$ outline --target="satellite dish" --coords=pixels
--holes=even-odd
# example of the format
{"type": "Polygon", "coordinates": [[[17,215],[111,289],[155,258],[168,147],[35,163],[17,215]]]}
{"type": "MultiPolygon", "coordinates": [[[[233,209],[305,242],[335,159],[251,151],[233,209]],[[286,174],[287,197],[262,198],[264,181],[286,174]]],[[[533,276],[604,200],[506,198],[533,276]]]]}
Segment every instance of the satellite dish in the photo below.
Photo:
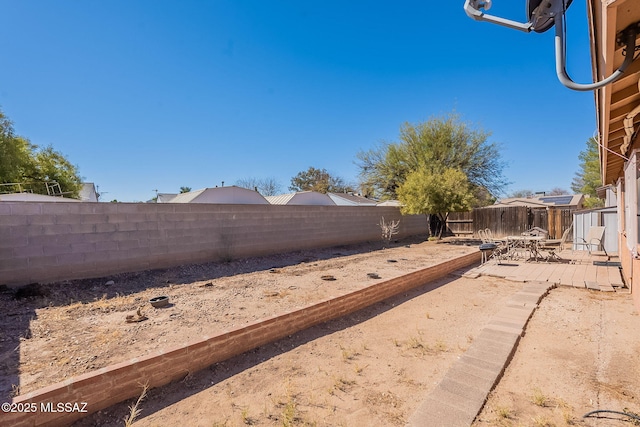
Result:
{"type": "Polygon", "coordinates": [[[527,0],[526,3],[527,19],[532,25],[532,30],[539,33],[545,32],[553,26],[555,17],[559,13],[564,14],[572,2],[572,0],[527,0]]]}
{"type": "Polygon", "coordinates": [[[566,71],[566,55],[564,25],[564,15],[573,0],[526,0],[527,23],[523,23],[491,15],[484,12],[491,7],[491,0],[465,0],[464,9],[467,15],[471,18],[478,21],[485,21],[521,31],[542,33],[555,26],[555,43],[556,71],[559,81],[568,88],[579,91],[589,91],[601,88],[619,79],[634,60],[634,56],[636,48],[636,39],[640,31],[640,22],[633,23],[616,35],[618,46],[623,47],[624,60],[621,66],[608,77],[598,82],[587,84],[577,84],[568,75],[566,71]]]}

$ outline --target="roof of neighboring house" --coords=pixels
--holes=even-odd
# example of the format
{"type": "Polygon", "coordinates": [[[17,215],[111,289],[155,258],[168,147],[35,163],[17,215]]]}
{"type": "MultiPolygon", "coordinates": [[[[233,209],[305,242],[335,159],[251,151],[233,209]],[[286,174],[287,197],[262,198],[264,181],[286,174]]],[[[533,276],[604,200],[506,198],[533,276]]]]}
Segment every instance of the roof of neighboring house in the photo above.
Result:
{"type": "Polygon", "coordinates": [[[193,191],[177,194],[170,200],[170,203],[189,203],[193,202],[193,200],[202,194],[206,189],[203,189],[199,190],[193,191]]]}
{"type": "Polygon", "coordinates": [[[360,196],[349,193],[327,193],[328,196],[334,201],[336,205],[364,206],[374,206],[378,203],[374,200],[364,197],[360,196]]]}
{"type": "Polygon", "coordinates": [[[536,207],[550,207],[571,206],[580,207],[582,204],[585,196],[581,194],[579,195],[565,195],[545,196],[526,198],[509,198],[500,200],[493,205],[487,206],[488,207],[523,206],[536,207]]]}
{"type": "MultiPolygon", "coordinates": [[[[633,138],[634,131],[638,131],[640,115],[640,90],[639,86],[640,74],[640,60],[637,59],[629,66],[620,79],[594,92],[600,142],[604,146],[600,150],[603,184],[615,184],[618,178],[622,176],[625,159],[621,154],[628,157],[632,150],[639,147],[640,138],[633,138]],[[625,127],[625,119],[635,125],[625,127]]],[[[616,43],[617,36],[623,30],[640,20],[640,0],[588,0],[588,14],[590,31],[592,70],[594,76],[598,82],[611,75],[624,61],[623,47],[616,43]]],[[[640,41],[636,38],[636,46],[640,45],[640,41]]]]}
{"type": "Polygon", "coordinates": [[[312,205],[331,206],[336,204],[327,194],[311,191],[300,192],[273,196],[267,196],[265,200],[274,205],[312,205]]]}
{"type": "Polygon", "coordinates": [[[396,200],[388,200],[383,202],[377,203],[377,206],[387,206],[398,207],[402,206],[402,203],[400,201],[396,200]]]}
{"type": "Polygon", "coordinates": [[[178,194],[179,193],[158,193],[157,196],[156,203],[168,203],[172,201],[178,194]]]}
{"type": "Polygon", "coordinates": [[[17,201],[40,202],[81,202],[80,200],[69,198],[61,197],[57,197],[45,195],[30,193],[13,193],[9,194],[0,194],[0,201],[17,201]]]}
{"type": "Polygon", "coordinates": [[[98,198],[96,190],[94,183],[83,183],[79,192],[79,199],[84,202],[98,202],[98,198]]]}
{"type": "Polygon", "coordinates": [[[163,192],[163,199],[170,199],[160,201],[160,192],[158,195],[158,201],[161,203],[201,203],[224,204],[268,204],[267,200],[261,195],[255,191],[235,186],[207,188],[178,194],[173,197],[169,194],[163,192]]]}

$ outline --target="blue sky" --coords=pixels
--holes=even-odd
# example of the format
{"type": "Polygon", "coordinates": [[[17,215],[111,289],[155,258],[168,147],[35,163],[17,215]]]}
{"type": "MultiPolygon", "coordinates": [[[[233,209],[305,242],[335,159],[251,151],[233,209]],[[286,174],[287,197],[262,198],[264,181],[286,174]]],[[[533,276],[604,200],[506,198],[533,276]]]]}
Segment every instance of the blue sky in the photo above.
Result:
{"type": "MultiPolygon", "coordinates": [[[[0,37],[4,59],[0,71],[0,108],[14,123],[15,132],[42,146],[50,144],[76,164],[86,181],[98,184],[104,200],[145,201],[159,192],[178,192],[181,186],[200,188],[234,184],[240,178],[276,178],[285,193],[292,177],[309,167],[324,168],[350,182],[357,182],[356,154],[383,141],[395,142],[403,122],[415,123],[456,111],[466,121],[492,133],[490,140],[501,144],[506,178],[512,183],[508,190],[548,191],[556,186],[568,189],[578,166],[578,155],[596,129],[593,93],[578,93],[562,87],[555,75],[552,29],[545,34],[524,33],[469,19],[463,11],[463,0],[432,2],[421,0],[370,1],[206,0],[86,0],[0,0],[0,37]]],[[[591,82],[587,19],[584,2],[574,2],[568,12],[568,72],[578,82],[591,82]]],[[[495,0],[491,13],[524,21],[525,1],[495,0]]]]}

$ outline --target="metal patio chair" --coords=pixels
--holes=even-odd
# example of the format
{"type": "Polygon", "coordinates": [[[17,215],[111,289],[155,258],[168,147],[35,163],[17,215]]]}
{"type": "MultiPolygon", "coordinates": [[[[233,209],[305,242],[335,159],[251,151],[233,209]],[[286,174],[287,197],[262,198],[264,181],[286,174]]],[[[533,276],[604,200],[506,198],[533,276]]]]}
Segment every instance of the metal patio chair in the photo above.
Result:
{"type": "Polygon", "coordinates": [[[559,253],[563,250],[568,240],[573,228],[573,223],[571,226],[564,231],[562,235],[561,239],[550,239],[544,240],[538,244],[538,248],[541,250],[545,250],[549,252],[549,256],[547,258],[548,261],[554,260],[555,261],[560,261],[559,253]]]}
{"type": "Polygon", "coordinates": [[[606,256],[609,257],[603,243],[605,228],[604,226],[594,226],[589,229],[586,238],[577,238],[581,241],[574,242],[574,245],[586,246],[588,251],[591,256],[592,252],[592,248],[595,244],[595,251],[601,246],[606,256]]]}

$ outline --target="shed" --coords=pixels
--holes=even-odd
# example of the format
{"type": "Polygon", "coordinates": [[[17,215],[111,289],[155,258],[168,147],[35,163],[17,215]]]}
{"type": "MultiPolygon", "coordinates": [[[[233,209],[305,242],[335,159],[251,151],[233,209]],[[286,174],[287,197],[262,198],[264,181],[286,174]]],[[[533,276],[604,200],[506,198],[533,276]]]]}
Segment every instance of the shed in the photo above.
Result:
{"type": "Polygon", "coordinates": [[[351,193],[328,193],[327,195],[333,200],[336,205],[343,206],[374,206],[378,203],[374,200],[351,193]]]}

